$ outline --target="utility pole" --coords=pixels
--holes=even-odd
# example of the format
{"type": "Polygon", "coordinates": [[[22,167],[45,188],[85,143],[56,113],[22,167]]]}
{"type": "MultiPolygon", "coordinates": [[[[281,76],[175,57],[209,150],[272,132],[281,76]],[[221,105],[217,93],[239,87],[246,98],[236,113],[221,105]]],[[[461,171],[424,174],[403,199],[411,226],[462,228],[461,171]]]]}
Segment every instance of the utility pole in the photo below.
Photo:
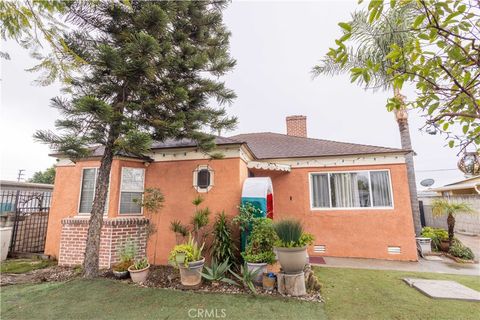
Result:
{"type": "Polygon", "coordinates": [[[19,169],[17,178],[17,182],[20,182],[24,174],[23,171],[24,173],[25,169],[19,169]]]}

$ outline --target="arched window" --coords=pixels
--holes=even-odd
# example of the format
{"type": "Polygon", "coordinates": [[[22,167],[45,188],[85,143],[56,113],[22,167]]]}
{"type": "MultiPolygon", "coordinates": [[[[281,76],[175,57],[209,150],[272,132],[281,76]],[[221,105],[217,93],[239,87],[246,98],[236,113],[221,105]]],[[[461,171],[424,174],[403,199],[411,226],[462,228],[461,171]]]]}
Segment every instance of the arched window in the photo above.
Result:
{"type": "Polygon", "coordinates": [[[207,192],[212,188],[213,184],[213,170],[207,165],[200,165],[194,170],[193,177],[193,185],[198,192],[207,192]]]}

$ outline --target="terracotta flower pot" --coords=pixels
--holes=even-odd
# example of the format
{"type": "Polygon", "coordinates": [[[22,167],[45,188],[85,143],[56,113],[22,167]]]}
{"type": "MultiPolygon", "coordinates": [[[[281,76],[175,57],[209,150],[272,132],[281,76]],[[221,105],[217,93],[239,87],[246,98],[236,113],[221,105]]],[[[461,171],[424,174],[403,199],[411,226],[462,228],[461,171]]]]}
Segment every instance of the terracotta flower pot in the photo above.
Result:
{"type": "Polygon", "coordinates": [[[255,278],[254,282],[258,284],[262,284],[263,274],[266,273],[267,269],[267,263],[253,263],[247,262],[247,267],[248,271],[253,272],[257,271],[255,270],[260,270],[257,274],[255,278]]]}
{"type": "Polygon", "coordinates": [[[276,252],[279,262],[284,273],[291,274],[297,274],[303,271],[305,266],[307,263],[307,246],[303,247],[292,247],[294,248],[276,247],[274,248],[276,252]]]}
{"type": "Polygon", "coordinates": [[[189,287],[196,286],[200,284],[202,279],[201,272],[203,268],[205,261],[205,257],[201,260],[197,261],[188,263],[188,267],[186,267],[182,264],[179,264],[179,266],[181,281],[182,285],[189,287]]]}
{"type": "Polygon", "coordinates": [[[149,265],[145,268],[140,270],[133,269],[133,265],[128,268],[132,281],[136,283],[140,283],[145,282],[148,276],[149,272],[150,264],[147,264],[149,265]]]}

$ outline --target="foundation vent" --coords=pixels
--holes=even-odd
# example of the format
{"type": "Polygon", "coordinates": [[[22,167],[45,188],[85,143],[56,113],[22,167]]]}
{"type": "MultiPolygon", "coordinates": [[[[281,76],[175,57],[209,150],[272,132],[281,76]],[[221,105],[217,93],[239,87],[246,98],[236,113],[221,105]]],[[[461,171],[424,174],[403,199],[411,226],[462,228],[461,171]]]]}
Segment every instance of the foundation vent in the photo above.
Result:
{"type": "Polygon", "coordinates": [[[314,248],[314,252],[317,253],[325,253],[326,251],[326,246],[324,245],[315,245],[314,248]]]}
{"type": "Polygon", "coordinates": [[[401,247],[395,246],[388,246],[388,253],[391,254],[401,254],[401,247]]]}

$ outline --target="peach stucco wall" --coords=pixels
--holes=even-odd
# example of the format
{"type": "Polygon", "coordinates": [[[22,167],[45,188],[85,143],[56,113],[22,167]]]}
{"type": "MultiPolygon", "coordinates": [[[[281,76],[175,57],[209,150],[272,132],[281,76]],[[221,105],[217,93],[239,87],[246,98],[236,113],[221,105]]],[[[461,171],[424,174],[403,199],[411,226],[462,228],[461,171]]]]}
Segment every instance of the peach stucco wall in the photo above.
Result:
{"type": "MultiPolygon", "coordinates": [[[[290,217],[294,217],[301,220],[307,230],[315,236],[315,245],[326,245],[326,256],[374,258],[402,260],[417,260],[416,248],[407,180],[406,168],[404,164],[355,166],[311,168],[297,168],[288,173],[271,173],[264,171],[256,171],[254,176],[270,176],[273,182],[275,211],[274,220],[290,217]],[[376,169],[389,169],[391,174],[394,203],[394,209],[327,210],[310,210],[309,172],[322,172],[357,170],[374,170],[376,169]],[[387,246],[400,246],[403,253],[393,255],[387,253],[387,246]]],[[[319,255],[310,250],[310,255],[319,255]]]]}
{"type": "MultiPolygon", "coordinates": [[[[307,230],[316,236],[315,244],[327,245],[326,255],[333,256],[412,260],[417,260],[409,198],[406,170],[405,164],[325,168],[304,168],[294,169],[290,172],[273,173],[268,171],[256,171],[255,176],[272,176],[274,191],[275,219],[294,217],[301,219],[307,230]],[[369,169],[389,169],[392,177],[394,208],[387,210],[344,210],[310,211],[309,172],[344,170],[367,170],[369,169]],[[401,255],[391,255],[387,253],[387,246],[400,246],[403,250],[401,255]]],[[[223,210],[230,216],[237,214],[237,206],[240,201],[242,185],[248,174],[246,164],[238,158],[216,160],[192,160],[153,162],[146,168],[142,162],[134,161],[114,160],[112,167],[108,218],[118,217],[120,174],[122,166],[133,167],[142,167],[146,169],[145,187],[159,188],[165,196],[164,207],[157,213],[144,212],[145,217],[149,218],[157,230],[149,239],[147,253],[150,262],[156,264],[167,264],[168,254],[175,243],[175,236],[169,229],[171,221],[176,220],[189,223],[195,208],[191,202],[199,193],[193,187],[193,171],[201,164],[207,164],[214,170],[214,187],[207,193],[200,193],[206,201],[201,205],[210,207],[213,221],[214,214],[223,210]]],[[[78,207],[81,173],[83,167],[98,167],[99,161],[80,161],[73,166],[57,168],[56,178],[48,227],[45,253],[53,256],[58,257],[62,218],[78,215],[78,207]]]]}
{"type": "MultiPolygon", "coordinates": [[[[200,193],[205,200],[201,207],[209,207],[212,213],[211,220],[213,220],[215,214],[224,210],[230,216],[235,215],[237,211],[237,206],[240,201],[242,183],[246,177],[246,173],[239,169],[242,162],[239,158],[213,160],[169,161],[152,163],[146,168],[142,162],[134,161],[116,160],[112,163],[108,216],[110,218],[118,217],[120,180],[122,167],[138,167],[145,168],[145,188],[159,188],[166,198],[162,209],[157,213],[144,212],[145,217],[149,218],[155,226],[156,232],[150,237],[147,249],[147,254],[150,261],[156,264],[167,264],[168,254],[175,244],[175,236],[169,229],[171,220],[179,220],[185,223],[189,223],[195,209],[192,201],[199,193],[193,188],[193,171],[200,165],[208,164],[214,171],[214,187],[207,193],[200,193]]],[[[55,184],[47,234],[45,253],[58,258],[62,218],[77,216],[79,198],[81,174],[83,168],[100,166],[98,161],[79,161],[74,166],[62,167],[57,167],[55,184]]],[[[120,215],[125,218],[130,215],[120,215]]]]}

